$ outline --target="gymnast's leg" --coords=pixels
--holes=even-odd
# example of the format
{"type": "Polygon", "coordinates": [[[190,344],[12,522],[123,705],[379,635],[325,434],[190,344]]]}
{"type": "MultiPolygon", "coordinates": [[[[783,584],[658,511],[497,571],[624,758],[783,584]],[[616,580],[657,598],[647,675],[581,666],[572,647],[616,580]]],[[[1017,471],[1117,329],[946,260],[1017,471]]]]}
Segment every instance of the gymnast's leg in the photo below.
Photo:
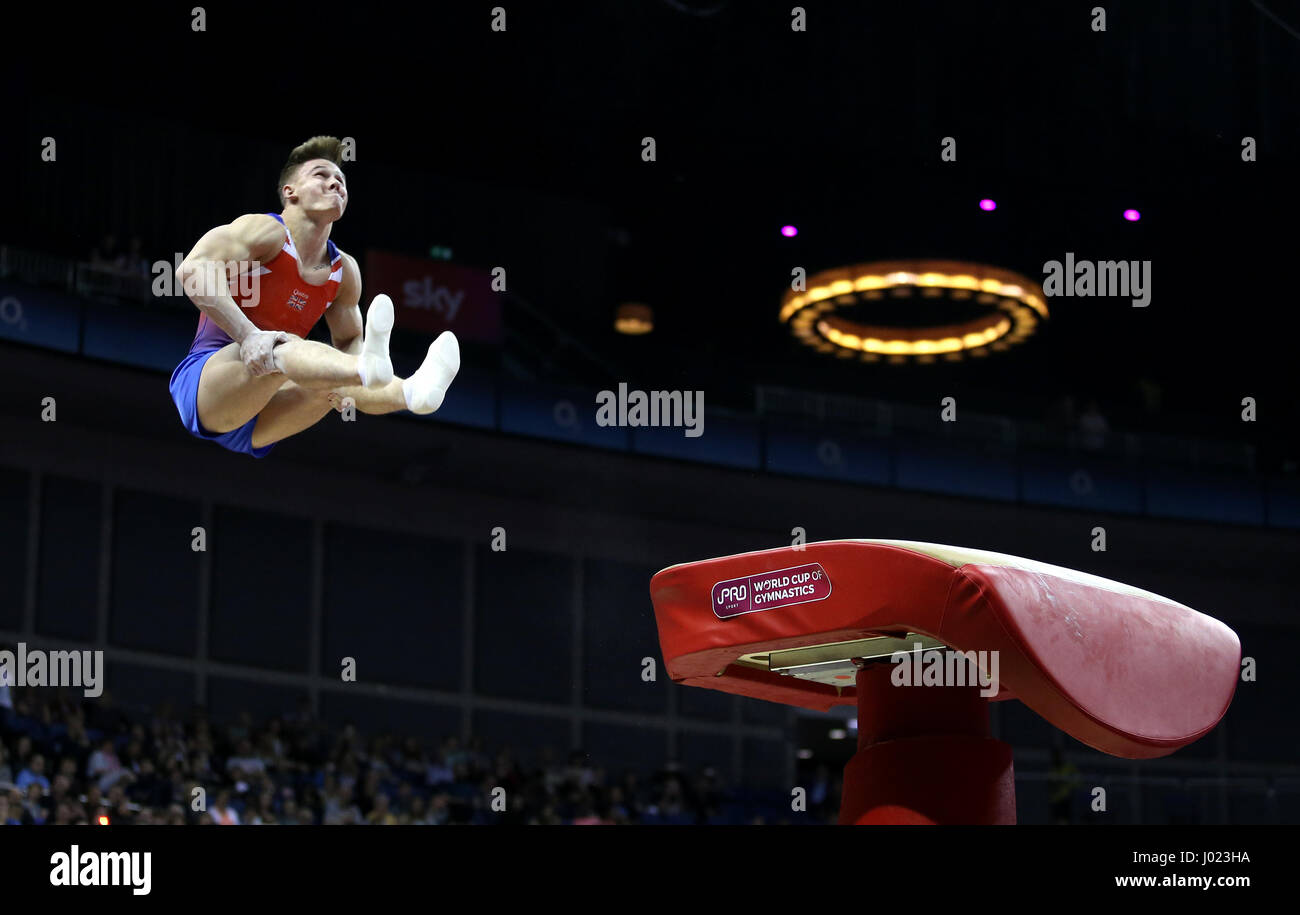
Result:
{"type": "Polygon", "coordinates": [[[409,378],[394,377],[388,384],[377,387],[347,385],[328,390],[310,388],[291,381],[284,384],[258,414],[251,438],[252,447],[258,448],[283,440],[315,424],[332,409],[342,412],[345,398],[352,398],[358,411],[369,414],[383,414],[405,409],[422,414],[432,413],[440,407],[447,390],[458,371],[460,361],[457,341],[453,334],[445,332],[430,346],[423,365],[409,378]]]}
{"type": "Polygon", "coordinates": [[[387,385],[371,387],[348,385],[335,387],[331,391],[330,403],[336,409],[342,410],[344,398],[352,397],[358,411],[369,414],[381,414],[406,409],[418,414],[432,413],[440,407],[447,390],[461,367],[457,340],[452,332],[444,332],[429,347],[422,366],[409,378],[394,377],[387,385]]]}
{"type": "MultiPolygon", "coordinates": [[[[220,433],[240,428],[262,412],[288,383],[324,394],[341,385],[385,386],[392,381],[392,368],[388,353],[388,339],[393,323],[392,304],[384,295],[376,298],[369,311],[361,355],[346,354],[325,344],[291,335],[289,341],[277,345],[273,352],[277,372],[254,377],[241,359],[238,344],[233,342],[214,353],[204,364],[198,385],[196,406],[199,421],[208,431],[220,433]]],[[[302,398],[290,388],[290,394],[281,400],[280,411],[302,398]]]]}

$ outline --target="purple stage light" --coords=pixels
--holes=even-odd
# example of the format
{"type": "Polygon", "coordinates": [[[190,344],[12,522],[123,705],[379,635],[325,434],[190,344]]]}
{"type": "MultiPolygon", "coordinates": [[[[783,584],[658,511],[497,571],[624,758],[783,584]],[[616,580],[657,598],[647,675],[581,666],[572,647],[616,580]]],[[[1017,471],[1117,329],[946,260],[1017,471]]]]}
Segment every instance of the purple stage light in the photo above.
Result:
{"type": "Polygon", "coordinates": [[[797,228],[792,225],[784,225],[781,230],[781,234],[786,237],[795,237],[798,233],[797,228]]]}
{"type": "Polygon", "coordinates": [[[1142,215],[1136,209],[1126,209],[1123,214],[1124,219],[1134,222],[1139,221],[1142,215]]]}
{"type": "Polygon", "coordinates": [[[985,211],[991,211],[995,210],[997,206],[996,202],[988,198],[980,200],[979,204],[980,208],[985,211]]]}

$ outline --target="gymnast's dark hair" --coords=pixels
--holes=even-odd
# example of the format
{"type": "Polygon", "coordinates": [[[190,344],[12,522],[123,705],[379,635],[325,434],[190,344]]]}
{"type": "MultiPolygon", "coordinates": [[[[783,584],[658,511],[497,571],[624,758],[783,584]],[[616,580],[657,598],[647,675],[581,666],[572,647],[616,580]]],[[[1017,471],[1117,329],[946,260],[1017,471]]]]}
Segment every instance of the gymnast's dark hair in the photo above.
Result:
{"type": "Polygon", "coordinates": [[[304,163],[316,159],[326,159],[341,167],[342,141],[334,136],[315,136],[293,149],[280,174],[277,192],[282,208],[285,204],[282,188],[287,184],[294,182],[298,170],[304,163]]]}

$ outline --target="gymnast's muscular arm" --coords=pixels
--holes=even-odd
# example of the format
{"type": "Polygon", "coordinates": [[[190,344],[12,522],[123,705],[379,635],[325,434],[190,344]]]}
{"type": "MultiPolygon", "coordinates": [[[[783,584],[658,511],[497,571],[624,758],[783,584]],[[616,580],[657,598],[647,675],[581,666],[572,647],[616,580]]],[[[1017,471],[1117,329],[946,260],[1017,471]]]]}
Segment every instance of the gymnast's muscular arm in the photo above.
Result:
{"type": "Polygon", "coordinates": [[[197,307],[239,344],[241,359],[255,376],[275,372],[272,350],[275,344],[289,339],[285,333],[274,331],[261,331],[248,318],[230,295],[228,283],[239,271],[273,259],[283,244],[285,230],[277,220],[265,214],[245,214],[229,224],[211,229],[202,237],[182,263],[178,274],[186,293],[197,307]]]}
{"type": "Polygon", "coordinates": [[[358,264],[350,255],[343,253],[343,276],[336,296],[324,314],[331,336],[331,340],[335,348],[352,355],[360,355],[363,341],[363,325],[360,307],[361,279],[358,264]]]}

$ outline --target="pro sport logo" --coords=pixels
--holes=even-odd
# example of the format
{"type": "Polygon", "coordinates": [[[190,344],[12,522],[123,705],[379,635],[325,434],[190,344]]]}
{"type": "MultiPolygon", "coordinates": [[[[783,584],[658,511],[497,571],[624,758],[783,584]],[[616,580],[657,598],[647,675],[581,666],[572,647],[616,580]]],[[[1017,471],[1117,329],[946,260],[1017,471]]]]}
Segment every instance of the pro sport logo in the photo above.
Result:
{"type": "Polygon", "coordinates": [[[830,596],[832,588],[828,577],[818,562],[719,582],[712,587],[712,610],[718,618],[724,619],[747,613],[822,600],[830,596]]]}

